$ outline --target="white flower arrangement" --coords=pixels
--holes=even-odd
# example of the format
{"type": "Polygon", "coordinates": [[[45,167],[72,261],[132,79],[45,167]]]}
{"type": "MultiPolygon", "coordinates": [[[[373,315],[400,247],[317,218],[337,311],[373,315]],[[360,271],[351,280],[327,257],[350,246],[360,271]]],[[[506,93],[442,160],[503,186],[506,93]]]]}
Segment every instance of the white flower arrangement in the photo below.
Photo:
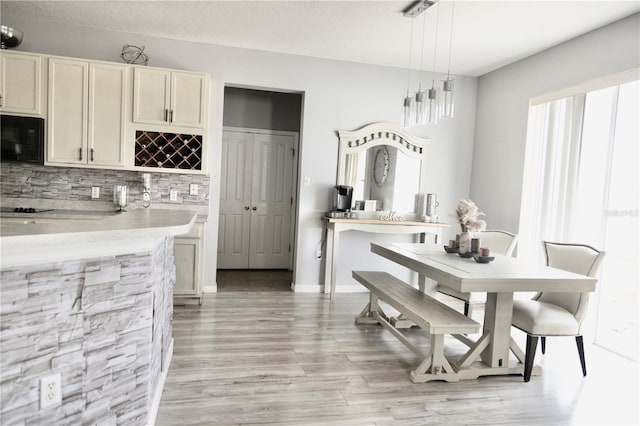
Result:
{"type": "Polygon", "coordinates": [[[469,231],[476,232],[486,230],[486,222],[478,217],[485,214],[479,211],[475,203],[470,200],[461,199],[458,203],[456,209],[456,215],[463,232],[469,231]]]}

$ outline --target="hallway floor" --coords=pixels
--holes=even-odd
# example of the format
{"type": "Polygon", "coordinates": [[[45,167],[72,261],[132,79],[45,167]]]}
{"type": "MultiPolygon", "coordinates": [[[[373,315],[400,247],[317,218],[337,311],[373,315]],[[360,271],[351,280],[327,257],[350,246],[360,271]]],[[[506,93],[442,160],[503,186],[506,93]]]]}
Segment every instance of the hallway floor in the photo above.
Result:
{"type": "Polygon", "coordinates": [[[264,270],[258,269],[219,269],[217,272],[217,284],[218,292],[241,291],[253,292],[260,291],[291,291],[291,286],[293,273],[289,270],[271,269],[264,270]]]}

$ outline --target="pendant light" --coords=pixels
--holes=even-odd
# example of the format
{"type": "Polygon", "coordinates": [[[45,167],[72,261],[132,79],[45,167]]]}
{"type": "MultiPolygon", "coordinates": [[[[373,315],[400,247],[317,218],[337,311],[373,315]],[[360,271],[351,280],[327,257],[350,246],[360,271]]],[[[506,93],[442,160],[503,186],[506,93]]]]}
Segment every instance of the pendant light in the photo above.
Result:
{"type": "Polygon", "coordinates": [[[403,110],[401,120],[401,127],[408,128],[412,126],[414,121],[414,114],[413,97],[409,95],[411,67],[413,26],[413,19],[412,17],[411,25],[411,29],[409,51],[409,60],[407,74],[407,90],[406,95],[403,100],[403,110]]]}
{"type": "Polygon", "coordinates": [[[452,0],[449,48],[448,66],[446,78],[443,80],[443,84],[439,112],[441,117],[449,118],[453,118],[454,114],[454,80],[450,74],[452,50],[453,30],[455,0],[452,0]]]}
{"type": "Polygon", "coordinates": [[[436,21],[434,41],[434,55],[432,71],[432,88],[428,91],[427,108],[427,120],[431,123],[436,124],[439,116],[438,93],[435,85],[436,59],[439,18],[440,6],[438,1],[437,8],[436,21]]]}

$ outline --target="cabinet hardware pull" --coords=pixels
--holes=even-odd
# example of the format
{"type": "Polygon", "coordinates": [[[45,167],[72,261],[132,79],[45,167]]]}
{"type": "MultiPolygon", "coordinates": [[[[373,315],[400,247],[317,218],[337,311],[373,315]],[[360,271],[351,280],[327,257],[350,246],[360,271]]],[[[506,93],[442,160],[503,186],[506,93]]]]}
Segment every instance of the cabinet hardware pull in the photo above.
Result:
{"type": "Polygon", "coordinates": [[[250,208],[250,206],[244,206],[245,211],[246,210],[249,210],[250,208]]]}
{"type": "Polygon", "coordinates": [[[258,210],[257,209],[257,206],[253,206],[252,209],[254,211],[258,210]]]}
{"type": "Polygon", "coordinates": [[[82,161],[83,159],[83,151],[82,147],[80,148],[79,149],[79,160],[82,161]]]}
{"type": "Polygon", "coordinates": [[[171,124],[173,121],[173,117],[174,111],[172,110],[170,110],[169,121],[171,124]]]}
{"type": "Polygon", "coordinates": [[[0,95],[0,107],[4,106],[3,103],[3,97],[4,96],[0,95]]]}
{"type": "Polygon", "coordinates": [[[93,163],[94,159],[94,150],[92,147],[90,150],[90,155],[91,155],[90,159],[93,163]]]}
{"type": "Polygon", "coordinates": [[[167,109],[165,109],[165,117],[164,121],[168,122],[169,120],[169,110],[167,109]]]}

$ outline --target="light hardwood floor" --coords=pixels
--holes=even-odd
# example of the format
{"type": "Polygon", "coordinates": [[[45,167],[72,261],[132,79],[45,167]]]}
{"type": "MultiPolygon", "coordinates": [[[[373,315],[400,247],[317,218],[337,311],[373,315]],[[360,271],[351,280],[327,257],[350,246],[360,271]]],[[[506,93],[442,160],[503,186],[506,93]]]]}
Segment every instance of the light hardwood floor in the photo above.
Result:
{"type": "MultiPolygon", "coordinates": [[[[206,295],[202,306],[175,307],[173,327],[175,342],[173,359],[165,386],[156,425],[234,425],[239,424],[288,425],[337,425],[522,424],[526,425],[599,424],[638,424],[638,366],[586,342],[588,377],[582,378],[574,340],[570,338],[547,339],[547,355],[535,357],[544,373],[525,384],[521,376],[489,377],[455,383],[435,382],[412,384],[408,374],[420,361],[388,332],[378,325],[356,326],[353,320],[367,302],[367,294],[339,294],[333,302],[323,295],[286,292],[230,292],[206,295]]],[[[412,341],[426,347],[428,340],[424,331],[412,328],[407,334],[412,341]]],[[[461,354],[465,347],[449,337],[445,342],[448,355],[461,354]]],[[[482,310],[476,310],[473,318],[482,320],[482,310]]],[[[514,335],[519,342],[525,337],[514,335]]]]}

